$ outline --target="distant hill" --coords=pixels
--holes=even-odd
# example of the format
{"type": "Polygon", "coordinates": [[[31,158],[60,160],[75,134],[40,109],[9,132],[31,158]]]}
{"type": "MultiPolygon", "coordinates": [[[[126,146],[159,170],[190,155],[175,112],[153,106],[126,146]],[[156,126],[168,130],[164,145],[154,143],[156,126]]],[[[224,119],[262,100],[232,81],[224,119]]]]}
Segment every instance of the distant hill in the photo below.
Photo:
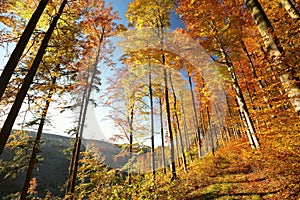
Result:
{"type": "MultiPolygon", "coordinates": [[[[37,178],[38,185],[37,187],[38,195],[42,197],[46,195],[47,189],[55,196],[63,197],[66,192],[61,190],[62,186],[66,183],[68,176],[68,170],[70,161],[69,159],[70,155],[63,154],[63,151],[70,147],[72,139],[62,136],[50,134],[43,134],[42,139],[44,142],[41,147],[41,154],[44,159],[42,163],[37,165],[33,173],[33,177],[37,178]]],[[[121,150],[118,146],[104,141],[88,140],[83,140],[83,149],[87,146],[93,145],[97,146],[99,150],[101,155],[105,156],[105,163],[108,167],[113,168],[120,168],[125,165],[128,160],[128,156],[119,157],[116,155],[120,154],[121,150]]],[[[10,179],[3,180],[4,174],[0,174],[0,198],[1,198],[9,194],[14,193],[21,191],[23,184],[25,174],[18,175],[17,178],[12,180],[10,179]]],[[[9,159],[3,152],[3,159],[9,159]]]]}

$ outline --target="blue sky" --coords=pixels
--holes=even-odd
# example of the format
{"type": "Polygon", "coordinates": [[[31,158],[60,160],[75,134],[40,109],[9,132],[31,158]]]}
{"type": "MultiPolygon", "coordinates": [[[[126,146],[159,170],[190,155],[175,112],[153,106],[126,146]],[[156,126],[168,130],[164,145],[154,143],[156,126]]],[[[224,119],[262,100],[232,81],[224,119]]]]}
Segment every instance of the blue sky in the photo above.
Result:
{"type": "MultiPolygon", "coordinates": [[[[111,0],[112,4],[113,7],[115,11],[118,11],[119,15],[119,17],[122,19],[118,21],[124,24],[124,25],[128,25],[128,23],[125,16],[127,11],[128,5],[132,0],[111,0]]],[[[183,27],[183,24],[179,18],[179,17],[176,13],[172,12],[171,19],[171,25],[170,29],[173,30],[174,30],[178,27],[183,27]]],[[[152,0],[148,0],[150,1],[152,0]]]]}

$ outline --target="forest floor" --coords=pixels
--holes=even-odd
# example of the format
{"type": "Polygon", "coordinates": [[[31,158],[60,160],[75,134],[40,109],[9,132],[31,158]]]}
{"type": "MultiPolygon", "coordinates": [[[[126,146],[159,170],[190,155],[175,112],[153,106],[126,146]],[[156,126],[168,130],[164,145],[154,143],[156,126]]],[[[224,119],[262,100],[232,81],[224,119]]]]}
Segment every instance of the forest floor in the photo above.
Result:
{"type": "MultiPolygon", "coordinates": [[[[203,199],[205,200],[212,199],[286,199],[291,200],[296,199],[300,199],[300,135],[299,131],[292,131],[286,130],[281,134],[277,134],[260,135],[260,140],[261,146],[259,150],[252,150],[248,142],[245,138],[230,143],[226,146],[221,148],[213,155],[206,156],[200,160],[195,161],[190,164],[185,174],[181,169],[176,181],[171,182],[164,179],[159,180],[155,192],[160,197],[157,199],[203,199]]],[[[300,127],[294,127],[294,130],[300,130],[300,127]]]]}

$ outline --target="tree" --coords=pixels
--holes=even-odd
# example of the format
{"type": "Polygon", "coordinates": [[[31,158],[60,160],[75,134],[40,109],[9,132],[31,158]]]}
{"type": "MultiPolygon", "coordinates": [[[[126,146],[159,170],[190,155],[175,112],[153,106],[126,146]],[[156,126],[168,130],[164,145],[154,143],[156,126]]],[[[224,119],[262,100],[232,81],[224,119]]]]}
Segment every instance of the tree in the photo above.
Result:
{"type": "Polygon", "coordinates": [[[80,153],[84,127],[86,123],[87,108],[88,108],[90,102],[91,94],[93,88],[100,85],[96,82],[97,76],[99,72],[97,68],[101,60],[107,59],[105,63],[109,66],[111,65],[111,61],[103,54],[107,53],[109,54],[110,49],[105,48],[106,44],[109,42],[108,38],[114,33],[115,29],[114,20],[117,19],[117,13],[112,12],[112,8],[109,4],[106,8],[104,1],[95,0],[89,2],[91,4],[86,4],[87,2],[83,2],[82,6],[84,11],[84,18],[81,23],[81,27],[84,31],[88,32],[86,36],[91,42],[90,46],[96,48],[96,51],[92,48],[87,49],[83,59],[87,69],[81,69],[84,74],[84,89],[83,96],[81,101],[81,105],[79,118],[76,133],[76,137],[74,145],[72,158],[70,166],[70,170],[67,187],[67,194],[73,194],[75,190],[76,179],[77,175],[77,171],[80,153]]]}
{"type": "Polygon", "coordinates": [[[38,129],[34,144],[32,149],[31,156],[29,162],[28,168],[26,174],[20,199],[25,200],[28,192],[28,190],[30,187],[30,181],[32,177],[32,171],[33,171],[36,160],[37,154],[38,154],[41,137],[47,114],[50,104],[52,97],[55,91],[55,85],[57,77],[53,77],[52,79],[52,83],[51,84],[52,88],[50,89],[46,99],[46,102],[42,111],[42,114],[38,129]]]}
{"type": "MultiPolygon", "coordinates": [[[[170,72],[169,77],[170,83],[173,95],[173,99],[174,103],[173,103],[175,119],[176,120],[177,128],[179,135],[179,145],[177,142],[177,146],[180,145],[181,153],[183,164],[184,171],[187,172],[187,168],[186,157],[185,155],[183,141],[181,129],[179,117],[177,111],[178,113],[177,102],[178,101],[177,99],[174,86],[173,83],[173,81],[171,73],[170,72]]],[[[180,110],[179,112],[181,112],[180,110]]]]}
{"type": "MultiPolygon", "coordinates": [[[[169,20],[170,18],[170,10],[174,7],[174,2],[170,0],[165,1],[158,1],[150,2],[143,0],[135,0],[129,4],[128,9],[126,16],[131,26],[135,26],[137,29],[142,28],[154,28],[158,30],[158,34],[161,38],[161,43],[163,46],[163,36],[167,28],[170,24],[169,20]]],[[[164,70],[165,95],[166,113],[167,111],[168,129],[169,133],[171,157],[170,156],[171,164],[171,171],[172,175],[171,178],[172,180],[176,178],[176,173],[174,155],[174,145],[172,129],[171,124],[171,118],[169,101],[168,86],[168,73],[166,67],[164,70]]],[[[164,65],[166,64],[166,56],[161,49],[161,64],[164,65]]]]}
{"type": "Polygon", "coordinates": [[[38,6],[35,11],[32,15],[30,20],[18,42],[7,63],[1,75],[0,80],[0,100],[1,100],[5,90],[7,87],[9,81],[16,67],[29,40],[36,26],[38,21],[44,10],[48,2],[48,0],[41,0],[38,6]]]}
{"type": "Polygon", "coordinates": [[[292,19],[297,20],[299,20],[300,16],[300,15],[298,11],[295,7],[291,1],[292,0],[281,0],[281,3],[284,7],[292,19]]]}
{"type": "Polygon", "coordinates": [[[284,53],[277,39],[276,35],[274,35],[274,31],[272,26],[267,16],[262,8],[260,4],[257,0],[244,0],[257,26],[266,47],[268,54],[273,61],[273,62],[281,73],[280,79],[290,99],[292,105],[294,106],[295,110],[299,116],[300,110],[300,89],[296,79],[292,72],[293,71],[293,67],[284,66],[284,53]]]}
{"type": "Polygon", "coordinates": [[[188,1],[183,0],[179,6],[178,11],[183,14],[191,36],[199,37],[199,42],[206,48],[211,57],[211,59],[222,64],[225,64],[229,72],[229,76],[231,80],[231,83],[235,90],[236,96],[240,109],[244,116],[245,121],[250,131],[249,140],[251,144],[254,144],[253,148],[258,148],[259,145],[255,135],[255,129],[243,94],[236,75],[234,66],[231,57],[235,55],[236,48],[233,44],[237,42],[233,39],[239,37],[236,29],[231,24],[239,25],[239,21],[235,21],[236,18],[235,13],[240,14],[239,10],[235,10],[232,15],[228,14],[227,10],[234,9],[236,5],[232,5],[226,2],[220,2],[216,3],[213,1],[208,0],[204,2],[192,2],[193,7],[188,1]],[[213,5],[215,9],[210,9],[213,5]]]}
{"type": "Polygon", "coordinates": [[[30,68],[30,69],[25,78],[21,88],[8,115],[2,128],[0,134],[0,156],[2,153],[4,148],[11,131],[13,125],[18,114],[24,99],[30,86],[38,68],[47,47],[47,45],[55,28],[58,21],[62,13],[64,8],[67,3],[67,0],[64,0],[62,3],[60,8],[58,12],[54,17],[46,34],[42,42],[38,52],[30,68]]]}

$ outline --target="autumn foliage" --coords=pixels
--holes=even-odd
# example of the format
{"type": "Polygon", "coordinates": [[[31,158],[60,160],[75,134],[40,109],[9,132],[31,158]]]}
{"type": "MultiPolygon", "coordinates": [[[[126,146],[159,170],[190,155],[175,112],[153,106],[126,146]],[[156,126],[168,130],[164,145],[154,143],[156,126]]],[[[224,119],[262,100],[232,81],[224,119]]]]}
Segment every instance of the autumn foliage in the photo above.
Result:
{"type": "Polygon", "coordinates": [[[66,193],[63,199],[298,199],[300,192],[300,125],[299,121],[300,105],[300,2],[296,0],[239,0],[235,1],[195,0],[136,0],[129,2],[126,14],[127,24],[120,24],[118,14],[113,7],[114,3],[109,3],[103,0],[52,1],[43,0],[36,2],[30,0],[20,1],[5,0],[0,2],[0,51],[12,51],[9,61],[4,68],[1,78],[0,127],[0,154],[7,152],[12,156],[12,160],[6,160],[0,157],[0,174],[5,174],[3,179],[13,179],[26,172],[23,189],[18,193],[9,195],[5,198],[52,198],[51,192],[43,197],[36,191],[40,180],[31,176],[35,165],[43,161],[39,154],[44,125],[52,123],[50,108],[60,112],[72,112],[76,114],[74,126],[69,132],[73,146],[66,147],[70,160],[69,175],[63,189],[66,193]],[[127,157],[129,161],[118,169],[112,169],[104,164],[105,158],[96,146],[85,150],[82,144],[87,123],[87,109],[101,106],[108,113],[105,117],[114,128],[110,133],[110,142],[117,143],[122,150],[116,157],[127,157]],[[170,31],[175,15],[181,27],[170,31]],[[24,129],[37,130],[35,138],[28,135],[24,129]],[[13,125],[18,123],[21,130],[12,130],[13,125]],[[36,19],[32,13],[40,13],[36,19]],[[97,94],[92,97],[93,90],[97,94]]]}

